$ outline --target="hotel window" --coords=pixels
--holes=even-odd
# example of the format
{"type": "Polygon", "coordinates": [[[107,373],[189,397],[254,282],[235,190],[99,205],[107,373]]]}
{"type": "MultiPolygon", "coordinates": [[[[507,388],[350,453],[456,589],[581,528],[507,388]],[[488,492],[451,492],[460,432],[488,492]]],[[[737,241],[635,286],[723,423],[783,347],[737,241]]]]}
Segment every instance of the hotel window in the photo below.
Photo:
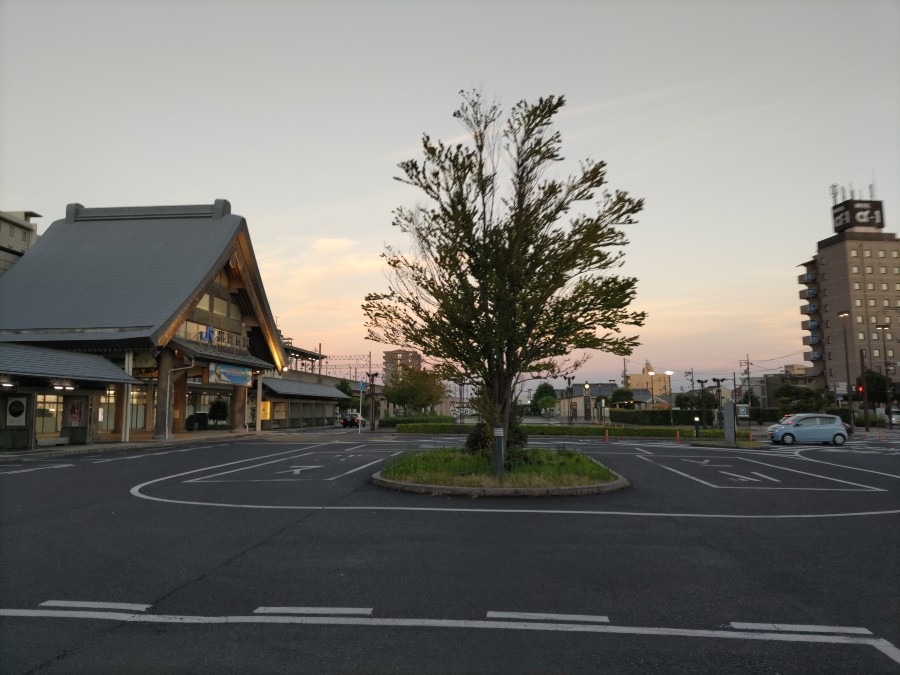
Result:
{"type": "Polygon", "coordinates": [[[858,342],[859,341],[865,341],[865,335],[863,332],[859,332],[857,335],[858,342]]]}
{"type": "Polygon", "coordinates": [[[854,303],[856,307],[860,307],[862,306],[862,302],[861,299],[856,299],[855,298],[854,303]]]}
{"type": "Polygon", "coordinates": [[[896,258],[900,257],[900,251],[895,250],[891,252],[891,256],[892,258],[896,258]]]}
{"type": "Polygon", "coordinates": [[[869,250],[865,250],[864,253],[864,257],[869,258],[867,257],[871,257],[871,251],[869,250]]]}
{"type": "Polygon", "coordinates": [[[883,250],[879,250],[878,253],[878,257],[880,258],[884,258],[885,256],[885,251],[883,250]]]}
{"type": "MultiPolygon", "coordinates": [[[[831,343],[831,336],[828,336],[826,340],[826,343],[830,345],[831,343]]],[[[830,356],[830,352],[829,354],[829,358],[831,358],[830,356]]]]}
{"type": "Polygon", "coordinates": [[[860,273],[859,272],[859,267],[857,266],[852,266],[851,269],[851,273],[856,274],[860,273]]]}
{"type": "Polygon", "coordinates": [[[894,352],[893,349],[888,349],[887,352],[887,356],[892,358],[894,356],[894,352]]]}
{"type": "MultiPolygon", "coordinates": [[[[853,285],[853,289],[856,290],[860,290],[861,286],[862,285],[858,282],[854,282],[853,285]]],[[[900,284],[897,285],[900,286],[900,284]]]]}
{"type": "Polygon", "coordinates": [[[866,289],[869,290],[874,290],[874,283],[870,282],[866,284],[866,289]]]}
{"type": "Polygon", "coordinates": [[[830,320],[826,320],[825,323],[826,328],[830,328],[831,327],[830,320]]]}
{"type": "Polygon", "coordinates": [[[881,290],[883,291],[887,291],[888,289],[888,284],[886,283],[882,283],[881,286],[881,290]]]}
{"type": "Polygon", "coordinates": [[[891,323],[891,318],[890,316],[887,316],[883,317],[883,323],[887,323],[887,324],[891,323]]]}
{"type": "Polygon", "coordinates": [[[876,302],[874,298],[873,299],[869,299],[868,304],[869,307],[874,307],[876,306],[876,302]]]}
{"type": "Polygon", "coordinates": [[[884,307],[890,307],[890,301],[887,299],[883,299],[882,303],[884,307]]]}
{"type": "Polygon", "coordinates": [[[869,266],[866,266],[865,269],[865,273],[868,274],[872,274],[873,272],[873,267],[869,266]]]}
{"type": "Polygon", "coordinates": [[[877,316],[873,316],[875,315],[871,316],[870,315],[869,321],[874,324],[877,323],[877,316]]]}
{"type": "Polygon", "coordinates": [[[856,318],[856,323],[863,323],[863,319],[862,315],[857,315],[856,318]]]}
{"type": "Polygon", "coordinates": [[[858,251],[855,249],[851,249],[850,252],[850,257],[857,257],[858,255],[858,251]]]}
{"type": "Polygon", "coordinates": [[[895,267],[893,268],[893,272],[896,276],[896,274],[900,274],[900,267],[895,267]]]}
{"type": "Polygon", "coordinates": [[[886,274],[887,268],[884,266],[880,266],[879,269],[879,273],[882,274],[886,274]]]}
{"type": "Polygon", "coordinates": [[[879,357],[881,356],[880,351],[879,349],[873,349],[873,357],[879,357]]]}

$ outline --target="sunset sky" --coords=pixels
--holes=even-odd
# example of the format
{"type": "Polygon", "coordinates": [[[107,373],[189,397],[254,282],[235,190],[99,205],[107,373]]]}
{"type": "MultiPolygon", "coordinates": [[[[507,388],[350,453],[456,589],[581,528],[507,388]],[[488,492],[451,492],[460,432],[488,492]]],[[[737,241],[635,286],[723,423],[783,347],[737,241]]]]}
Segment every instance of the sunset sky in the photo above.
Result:
{"type": "MultiPolygon", "coordinates": [[[[247,220],[269,301],[282,332],[300,346],[333,355],[372,354],[376,367],[386,346],[366,341],[361,304],[366,293],[386,288],[381,254],[386,244],[406,245],[405,236],[391,226],[393,208],[422,201],[416,190],[393,181],[399,161],[418,156],[422,132],[448,141],[463,133],[453,116],[461,89],[479,89],[508,109],[518,100],[563,94],[569,103],[558,118],[567,174],[585,157],[607,160],[610,184],[647,200],[639,225],[629,226],[625,272],[641,279],[634,308],[650,313],[638,348],[626,361],[631,373],[650,360],[657,370],[675,370],[674,388],[686,387],[684,371],[729,379],[749,354],[754,376],[803,361],[798,267],[815,253],[817,241],[832,235],[830,185],[851,186],[884,201],[888,232],[900,231],[900,3],[896,0],[628,1],[447,1],[127,0],[0,0],[0,210],[39,212],[39,233],[65,214],[66,203],[79,202],[89,207],[208,203],[223,197],[247,220]]],[[[621,377],[623,358],[597,353],[575,378],[602,382],[621,377]]]]}

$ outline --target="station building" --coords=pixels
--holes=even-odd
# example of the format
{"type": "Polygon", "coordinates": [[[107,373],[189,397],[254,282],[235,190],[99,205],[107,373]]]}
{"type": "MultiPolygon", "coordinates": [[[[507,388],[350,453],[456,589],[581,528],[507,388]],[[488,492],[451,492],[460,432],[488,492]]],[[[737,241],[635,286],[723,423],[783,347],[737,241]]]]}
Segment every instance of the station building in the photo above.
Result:
{"type": "MultiPolygon", "coordinates": [[[[160,440],[207,423],[211,413],[224,417],[232,430],[244,430],[251,420],[259,428],[272,427],[271,403],[304,400],[295,417],[287,415],[282,426],[334,423],[336,401],[345,396],[332,386],[316,384],[279,388],[274,381],[284,379],[290,359],[269,307],[245,219],[233,213],[226,199],[207,205],[95,208],[70,203],[64,219],[56,221],[0,279],[0,447],[28,447],[39,434],[57,430],[73,444],[104,439],[128,440],[131,433],[140,431],[160,440]]],[[[315,353],[294,349],[292,357],[315,358],[315,353]]]]}

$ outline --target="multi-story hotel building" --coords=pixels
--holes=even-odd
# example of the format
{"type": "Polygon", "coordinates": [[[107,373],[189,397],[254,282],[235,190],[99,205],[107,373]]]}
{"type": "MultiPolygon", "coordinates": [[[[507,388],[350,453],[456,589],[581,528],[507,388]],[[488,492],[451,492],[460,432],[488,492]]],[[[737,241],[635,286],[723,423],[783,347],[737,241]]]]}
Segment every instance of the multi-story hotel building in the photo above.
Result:
{"type": "Polygon", "coordinates": [[[401,369],[422,370],[422,355],[416,351],[399,349],[397,350],[384,351],[383,356],[383,382],[385,386],[390,385],[394,378],[400,375],[401,369]]]}
{"type": "Polygon", "coordinates": [[[804,286],[799,298],[805,302],[800,309],[803,316],[803,344],[811,348],[803,355],[812,365],[806,372],[813,387],[826,387],[842,397],[855,385],[864,368],[894,376],[897,359],[897,328],[900,323],[900,243],[894,233],[884,232],[885,222],[882,202],[851,198],[833,206],[834,235],[818,242],[816,255],[800,266],[805,268],[797,281],[804,286]]]}

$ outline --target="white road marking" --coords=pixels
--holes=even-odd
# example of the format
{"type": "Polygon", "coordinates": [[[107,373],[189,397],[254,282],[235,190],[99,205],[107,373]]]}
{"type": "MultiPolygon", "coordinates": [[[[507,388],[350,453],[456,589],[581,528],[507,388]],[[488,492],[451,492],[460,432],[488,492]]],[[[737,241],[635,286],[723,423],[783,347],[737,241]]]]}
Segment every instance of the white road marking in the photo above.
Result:
{"type": "Polygon", "coordinates": [[[0,472],[0,475],[18,474],[42,470],[45,469],[51,469],[66,468],[75,466],[75,464],[59,464],[53,465],[34,467],[25,469],[18,469],[10,471],[6,471],[0,472]]]}
{"type": "Polygon", "coordinates": [[[75,601],[53,600],[42,602],[40,606],[53,607],[62,607],[92,609],[112,609],[138,611],[145,611],[153,605],[145,604],[115,603],[105,602],[75,601]]]}
{"type": "Polygon", "coordinates": [[[363,615],[367,616],[372,614],[373,608],[330,607],[329,607],[258,607],[253,614],[287,614],[310,615],[363,615]]]}
{"type": "Polygon", "coordinates": [[[524,619],[569,621],[580,622],[588,622],[609,623],[609,619],[607,616],[568,614],[538,613],[514,612],[507,612],[487,611],[486,618],[511,619],[524,619]]]}
{"type": "Polygon", "coordinates": [[[750,481],[753,482],[759,482],[759,479],[724,471],[718,472],[725,475],[731,477],[730,480],[734,480],[742,482],[750,481]]]}
{"type": "MultiPolygon", "coordinates": [[[[321,465],[307,465],[305,466],[292,466],[289,470],[276,472],[276,474],[290,473],[294,475],[300,475],[301,472],[305,470],[312,470],[324,467],[321,465]]],[[[249,468],[255,468],[253,467],[246,467],[249,468]]],[[[193,482],[192,480],[187,482],[193,482]]]]}
{"type": "Polygon", "coordinates": [[[892,643],[880,638],[857,637],[848,635],[831,635],[812,633],[765,632],[620,626],[594,623],[589,624],[571,623],[546,623],[534,621],[521,622],[489,620],[417,619],[335,616],[309,616],[256,614],[248,616],[209,616],[153,615],[115,612],[44,610],[0,609],[0,616],[36,618],[60,618],[106,620],[124,622],[168,624],[271,624],[435,628],[491,629],[583,633],[682,637],[829,644],[861,645],[874,647],[894,661],[900,664],[900,651],[892,643]]]}
{"type": "Polygon", "coordinates": [[[819,463],[840,468],[844,468],[857,471],[875,474],[892,478],[900,479],[900,475],[891,474],[872,470],[838,464],[830,462],[826,462],[822,460],[818,460],[806,457],[799,454],[801,452],[808,449],[797,449],[795,456],[799,459],[809,462],[819,463]]]}
{"type": "Polygon", "coordinates": [[[781,481],[779,480],[766,475],[759,472],[751,471],[752,474],[771,481],[773,482],[780,483],[781,481]]]}
{"type": "Polygon", "coordinates": [[[883,489],[864,485],[852,482],[806,472],[776,465],[773,465],[743,457],[739,457],[742,461],[758,464],[785,471],[797,473],[829,481],[841,483],[874,491],[883,492],[888,491],[883,489]]]}
{"type": "MultiPolygon", "coordinates": [[[[355,468],[346,472],[330,478],[324,479],[325,480],[332,481],[337,479],[351,474],[364,469],[383,462],[385,458],[381,458],[370,463],[355,468]]],[[[400,452],[396,452],[388,456],[388,458],[396,456],[402,453],[400,452]]]]}
{"type": "Polygon", "coordinates": [[[710,487],[715,488],[719,487],[713,484],[675,469],[658,463],[643,456],[637,456],[641,459],[662,468],[710,487]]]}
{"type": "Polygon", "coordinates": [[[825,633],[854,634],[872,635],[871,631],[862,627],[829,626],[815,625],[781,624],[736,622],[730,622],[732,628],[744,630],[781,631],[792,632],[825,633]]]}
{"type": "MultiPolygon", "coordinates": [[[[307,456],[314,454],[313,452],[306,452],[290,457],[281,457],[271,461],[253,465],[241,467],[227,471],[197,478],[185,481],[187,483],[194,482],[198,482],[224,475],[256,468],[267,465],[307,456]]],[[[242,463],[248,461],[253,461],[260,458],[254,458],[251,460],[242,460],[219,466],[230,466],[236,463],[242,463]]],[[[187,475],[193,473],[197,473],[197,471],[191,471],[181,475],[187,475]]],[[[293,454],[290,452],[286,453],[278,453],[278,455],[289,454],[293,454]]],[[[218,467],[209,467],[213,469],[218,467]]]]}
{"type": "Polygon", "coordinates": [[[144,453],[119,457],[108,458],[92,460],[94,464],[114,462],[116,461],[140,459],[171,454],[188,452],[198,450],[210,449],[220,447],[225,447],[230,444],[218,444],[199,447],[193,447],[169,450],[151,453],[144,453]]]}

